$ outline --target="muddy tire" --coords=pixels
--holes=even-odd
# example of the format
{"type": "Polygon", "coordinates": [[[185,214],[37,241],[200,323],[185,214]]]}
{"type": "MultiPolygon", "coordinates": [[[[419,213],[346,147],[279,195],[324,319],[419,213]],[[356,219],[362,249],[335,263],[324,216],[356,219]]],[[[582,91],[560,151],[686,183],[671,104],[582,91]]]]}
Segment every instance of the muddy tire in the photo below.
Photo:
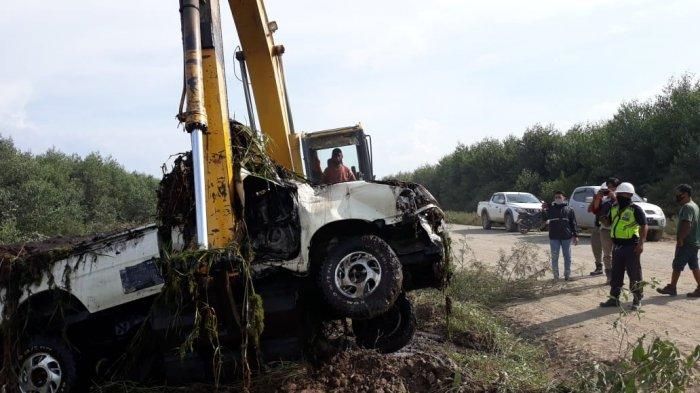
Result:
{"type": "Polygon", "coordinates": [[[651,241],[653,242],[660,241],[663,237],[663,230],[650,230],[647,235],[647,241],[651,241]]]}
{"type": "Polygon", "coordinates": [[[514,221],[512,214],[513,213],[507,212],[505,215],[505,227],[506,231],[510,232],[514,232],[517,230],[517,226],[514,221]]]}
{"type": "Polygon", "coordinates": [[[76,356],[61,338],[38,336],[34,336],[22,347],[24,348],[18,357],[18,371],[19,393],[39,392],[71,393],[77,391],[78,377],[76,356]]]}
{"type": "Polygon", "coordinates": [[[390,309],[398,297],[402,289],[403,274],[399,259],[389,245],[380,238],[373,235],[366,235],[341,239],[328,253],[327,257],[320,267],[317,281],[324,301],[341,317],[347,317],[353,319],[369,319],[384,313],[390,309]]]}
{"type": "Polygon", "coordinates": [[[518,231],[522,234],[524,235],[528,233],[529,232],[529,228],[525,225],[521,224],[518,224],[518,231]]]}
{"type": "Polygon", "coordinates": [[[356,339],[356,344],[362,348],[375,349],[382,353],[391,353],[399,350],[408,344],[411,340],[416,330],[416,320],[411,303],[402,292],[391,308],[385,313],[369,320],[353,320],[352,326],[356,339]]]}
{"type": "Polygon", "coordinates": [[[484,211],[481,216],[482,228],[485,230],[490,230],[492,226],[492,223],[486,211],[484,211]]]}

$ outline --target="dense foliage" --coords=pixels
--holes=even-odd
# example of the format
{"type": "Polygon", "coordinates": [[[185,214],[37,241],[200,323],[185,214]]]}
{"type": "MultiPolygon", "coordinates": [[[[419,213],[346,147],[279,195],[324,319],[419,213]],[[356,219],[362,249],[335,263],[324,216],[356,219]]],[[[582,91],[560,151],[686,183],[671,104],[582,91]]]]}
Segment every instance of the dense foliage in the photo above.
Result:
{"type": "Polygon", "coordinates": [[[157,181],[154,177],[136,173],[129,173],[112,158],[106,158],[94,153],[82,158],[76,155],[67,155],[53,149],[39,155],[23,152],[16,148],[12,140],[0,136],[0,244],[36,239],[56,235],[81,235],[144,223],[154,219],[157,181]]]}
{"type": "Polygon", "coordinates": [[[660,95],[648,102],[631,102],[622,104],[612,119],[594,124],[579,124],[563,133],[550,126],[536,125],[526,130],[522,137],[510,136],[504,140],[486,139],[469,146],[460,144],[454,152],[444,157],[436,164],[422,167],[410,173],[399,173],[396,177],[425,184],[447,210],[475,211],[478,201],[487,199],[494,191],[517,191],[530,192],[548,201],[553,191],[559,189],[568,194],[579,185],[598,185],[610,176],[616,176],[635,185],[639,193],[660,206],[669,214],[675,213],[673,185],[683,182],[690,183],[700,192],[700,82],[687,75],[678,80],[670,82],[660,95]]]}

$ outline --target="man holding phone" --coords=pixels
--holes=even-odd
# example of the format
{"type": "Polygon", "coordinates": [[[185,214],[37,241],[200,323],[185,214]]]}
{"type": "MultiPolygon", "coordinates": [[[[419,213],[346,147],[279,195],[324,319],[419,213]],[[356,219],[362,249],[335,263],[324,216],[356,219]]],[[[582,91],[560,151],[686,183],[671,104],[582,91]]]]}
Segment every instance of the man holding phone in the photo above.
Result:
{"type": "Polygon", "coordinates": [[[620,182],[619,178],[612,177],[602,184],[600,189],[589,206],[588,211],[595,215],[595,222],[596,230],[592,232],[591,246],[596,260],[596,269],[589,274],[592,275],[599,275],[603,273],[603,265],[606,276],[606,284],[610,284],[612,261],[613,243],[610,232],[611,228],[609,217],[610,210],[616,201],[615,196],[615,192],[620,182]],[[603,262],[601,265],[601,253],[603,262]]]}

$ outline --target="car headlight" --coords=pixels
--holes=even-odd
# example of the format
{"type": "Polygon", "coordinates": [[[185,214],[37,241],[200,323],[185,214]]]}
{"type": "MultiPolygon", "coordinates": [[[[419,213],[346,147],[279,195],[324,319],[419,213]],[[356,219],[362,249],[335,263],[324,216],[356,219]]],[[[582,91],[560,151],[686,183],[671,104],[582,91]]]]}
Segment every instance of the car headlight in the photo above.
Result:
{"type": "Polygon", "coordinates": [[[514,210],[518,213],[526,213],[527,211],[526,209],[522,208],[515,208],[514,210]]]}

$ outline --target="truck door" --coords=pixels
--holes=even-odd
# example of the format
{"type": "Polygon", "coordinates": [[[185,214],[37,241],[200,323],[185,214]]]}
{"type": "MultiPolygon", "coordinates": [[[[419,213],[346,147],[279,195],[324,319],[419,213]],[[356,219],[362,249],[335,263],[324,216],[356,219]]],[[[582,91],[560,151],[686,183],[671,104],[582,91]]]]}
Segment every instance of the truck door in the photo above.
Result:
{"type": "Polygon", "coordinates": [[[582,187],[574,190],[569,204],[574,211],[578,226],[584,228],[592,228],[595,224],[595,217],[592,213],[588,212],[589,203],[586,199],[594,196],[594,190],[589,187],[582,187]]]}
{"type": "Polygon", "coordinates": [[[505,211],[506,207],[506,202],[505,195],[501,193],[493,195],[491,202],[489,205],[490,210],[489,213],[492,221],[504,222],[505,211]]]}

